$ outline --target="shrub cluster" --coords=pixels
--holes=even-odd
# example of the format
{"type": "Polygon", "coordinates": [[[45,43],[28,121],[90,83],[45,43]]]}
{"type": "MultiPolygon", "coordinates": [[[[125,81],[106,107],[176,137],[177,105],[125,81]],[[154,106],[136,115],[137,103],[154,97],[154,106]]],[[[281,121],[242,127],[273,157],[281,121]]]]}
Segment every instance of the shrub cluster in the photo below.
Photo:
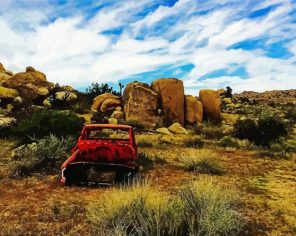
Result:
{"type": "Polygon", "coordinates": [[[25,141],[30,141],[28,137],[42,138],[51,134],[53,134],[59,137],[67,136],[69,135],[78,136],[84,124],[84,120],[71,111],[46,110],[40,110],[34,112],[31,116],[21,121],[14,127],[10,128],[10,136],[14,136],[16,137],[25,139],[25,141]]]}
{"type": "Polygon", "coordinates": [[[159,156],[155,155],[149,155],[145,153],[141,152],[140,152],[137,159],[137,163],[141,166],[147,167],[151,167],[154,164],[165,164],[166,162],[167,161],[163,158],[159,156]]]}
{"type": "Polygon", "coordinates": [[[232,191],[225,191],[224,188],[219,186],[210,179],[202,179],[190,184],[177,195],[171,195],[152,187],[148,184],[136,184],[128,188],[115,189],[108,191],[89,204],[87,208],[87,215],[96,228],[104,227],[109,235],[139,235],[148,236],[153,235],[157,236],[168,235],[228,235],[238,233],[242,228],[243,223],[241,214],[237,210],[238,197],[236,193],[232,191]]]}
{"type": "Polygon", "coordinates": [[[19,147],[13,151],[13,157],[15,161],[13,163],[13,170],[11,176],[16,178],[28,175],[35,172],[38,173],[45,173],[52,172],[54,173],[58,171],[62,163],[68,156],[72,147],[74,146],[76,141],[73,137],[69,136],[65,138],[59,138],[51,134],[50,136],[35,140],[35,142],[30,144],[24,145],[19,147]]]}
{"type": "Polygon", "coordinates": [[[235,125],[235,136],[241,139],[246,139],[250,141],[255,143],[256,145],[265,146],[269,147],[270,142],[278,140],[281,137],[287,135],[288,131],[286,122],[280,117],[273,113],[262,113],[257,120],[249,118],[244,119],[240,119],[235,125]]]}

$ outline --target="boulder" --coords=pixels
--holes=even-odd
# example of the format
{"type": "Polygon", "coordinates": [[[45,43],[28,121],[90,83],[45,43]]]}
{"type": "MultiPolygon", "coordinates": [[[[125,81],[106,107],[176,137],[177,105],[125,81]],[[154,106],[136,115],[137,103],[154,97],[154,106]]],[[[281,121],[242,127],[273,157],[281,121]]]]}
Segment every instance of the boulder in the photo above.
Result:
{"type": "Polygon", "coordinates": [[[47,108],[52,108],[52,105],[50,101],[50,98],[46,98],[43,102],[43,106],[47,108]]]}
{"type": "Polygon", "coordinates": [[[5,99],[14,99],[19,96],[19,94],[17,90],[13,89],[7,88],[0,86],[0,98],[5,99]]]}
{"type": "Polygon", "coordinates": [[[185,110],[186,116],[186,120],[189,124],[193,124],[198,122],[202,122],[203,114],[203,106],[201,102],[195,97],[190,95],[186,95],[185,98],[185,105],[186,109],[185,110]]]}
{"type": "Polygon", "coordinates": [[[148,84],[140,82],[134,81],[136,82],[129,83],[128,86],[127,84],[123,93],[122,100],[124,104],[127,100],[128,100],[130,92],[134,89],[135,86],[140,86],[148,89],[150,88],[148,84]]]}
{"type": "Polygon", "coordinates": [[[100,111],[101,106],[104,101],[109,98],[112,98],[119,99],[119,97],[110,93],[106,93],[99,95],[94,98],[93,103],[91,109],[94,112],[100,111]]]}
{"type": "Polygon", "coordinates": [[[164,122],[166,125],[170,125],[175,122],[179,123],[184,124],[184,89],[183,82],[180,80],[173,78],[164,78],[152,82],[151,87],[151,89],[159,95],[160,105],[164,115],[164,122]]]}
{"type": "Polygon", "coordinates": [[[211,120],[216,122],[220,122],[221,120],[221,99],[218,92],[214,90],[204,89],[205,90],[200,90],[199,95],[203,105],[204,115],[206,119],[211,120]]]}
{"type": "Polygon", "coordinates": [[[115,111],[122,111],[122,107],[119,106],[115,108],[115,111]]]}
{"type": "Polygon", "coordinates": [[[168,129],[170,131],[175,134],[188,134],[188,131],[183,127],[181,127],[183,126],[179,123],[176,122],[172,124],[168,129]]]}
{"type": "Polygon", "coordinates": [[[108,121],[109,124],[114,124],[114,125],[118,124],[118,120],[114,118],[109,118],[108,121]]]}
{"type": "Polygon", "coordinates": [[[117,111],[115,110],[110,117],[111,118],[122,119],[124,117],[124,113],[121,111],[117,111]]]}
{"type": "Polygon", "coordinates": [[[72,87],[67,85],[63,85],[65,86],[61,86],[61,90],[64,91],[69,92],[73,92],[76,90],[72,87]]]}
{"type": "Polygon", "coordinates": [[[66,91],[62,91],[60,92],[56,92],[55,95],[56,100],[70,102],[68,103],[72,102],[75,102],[77,99],[77,95],[74,93],[66,91]]]}
{"type": "Polygon", "coordinates": [[[1,72],[0,70],[0,86],[2,84],[10,78],[11,78],[11,74],[10,76],[7,72],[1,72]]]}
{"type": "Polygon", "coordinates": [[[32,67],[27,67],[26,72],[17,73],[8,79],[4,82],[3,81],[3,86],[10,88],[17,89],[22,98],[26,100],[29,99],[35,99],[40,96],[45,96],[49,94],[49,91],[53,89],[54,85],[54,84],[49,82],[46,80],[46,76],[41,72],[36,70],[32,67]]]}
{"type": "Polygon", "coordinates": [[[13,106],[18,107],[19,107],[23,104],[24,100],[19,96],[17,96],[17,97],[13,99],[13,106]]]}
{"type": "Polygon", "coordinates": [[[167,129],[169,128],[163,127],[156,129],[156,132],[161,134],[168,135],[172,135],[172,133],[167,129]]]}
{"type": "Polygon", "coordinates": [[[8,117],[1,115],[0,116],[0,126],[1,128],[8,127],[12,125],[16,122],[16,119],[12,117],[8,117]]]}
{"type": "Polygon", "coordinates": [[[148,84],[138,83],[139,82],[134,82],[126,86],[127,91],[124,91],[125,96],[124,105],[124,109],[125,117],[127,122],[134,122],[146,128],[154,128],[158,121],[157,113],[158,95],[153,91],[149,88],[148,84]]]}
{"type": "Polygon", "coordinates": [[[0,63],[0,72],[5,72],[6,71],[2,63],[0,63]]]}
{"type": "Polygon", "coordinates": [[[105,100],[104,101],[101,106],[100,109],[101,112],[106,112],[113,109],[119,105],[121,105],[121,101],[117,98],[108,98],[105,100]]]}

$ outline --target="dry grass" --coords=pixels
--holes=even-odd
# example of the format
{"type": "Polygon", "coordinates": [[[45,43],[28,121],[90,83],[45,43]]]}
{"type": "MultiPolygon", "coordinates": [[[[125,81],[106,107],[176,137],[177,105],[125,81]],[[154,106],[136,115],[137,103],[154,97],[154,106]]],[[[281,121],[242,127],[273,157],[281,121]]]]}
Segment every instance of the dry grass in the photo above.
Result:
{"type": "Polygon", "coordinates": [[[186,154],[182,153],[181,154],[178,159],[179,162],[181,166],[185,167],[187,170],[196,172],[200,173],[211,174],[219,174],[217,175],[224,173],[224,171],[222,167],[221,167],[219,163],[218,156],[214,151],[207,149],[200,149],[197,151],[192,151],[186,154]]]}

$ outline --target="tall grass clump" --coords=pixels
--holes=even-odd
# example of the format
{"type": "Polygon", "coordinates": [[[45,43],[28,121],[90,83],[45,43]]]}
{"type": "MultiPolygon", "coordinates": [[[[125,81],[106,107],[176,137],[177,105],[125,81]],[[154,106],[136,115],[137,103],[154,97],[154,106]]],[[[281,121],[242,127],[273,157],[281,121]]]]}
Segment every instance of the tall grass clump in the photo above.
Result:
{"type": "Polygon", "coordinates": [[[101,194],[87,206],[87,217],[92,222],[95,231],[101,232],[101,235],[112,235],[155,236],[167,236],[182,235],[197,236],[234,235],[239,233],[243,226],[242,216],[238,211],[239,198],[237,193],[213,182],[211,178],[204,178],[190,183],[177,194],[173,195],[159,190],[146,183],[137,183],[133,186],[127,187],[123,187],[118,189],[114,188],[101,194]]]}
{"type": "Polygon", "coordinates": [[[30,174],[34,172],[40,173],[53,172],[57,172],[59,169],[61,164],[68,156],[72,147],[74,146],[76,140],[71,136],[59,138],[53,135],[51,135],[40,139],[36,139],[33,143],[25,145],[19,147],[13,151],[13,156],[14,160],[13,164],[14,166],[12,174],[13,177],[19,177],[30,174]]]}
{"type": "Polygon", "coordinates": [[[120,189],[113,189],[104,193],[99,199],[89,204],[87,210],[87,214],[92,223],[97,227],[103,226],[113,233],[113,235],[153,235],[157,236],[164,235],[180,235],[180,227],[182,223],[183,215],[183,206],[181,201],[170,196],[152,187],[147,183],[145,184],[136,184],[130,188],[124,187],[120,189]]]}
{"type": "Polygon", "coordinates": [[[200,150],[195,150],[188,153],[181,153],[181,154],[178,159],[180,165],[187,169],[188,171],[192,171],[200,173],[219,175],[224,173],[224,169],[220,166],[218,158],[218,155],[214,152],[210,150],[206,149],[198,149],[200,150]]]}
{"type": "Polygon", "coordinates": [[[210,178],[203,178],[194,182],[193,182],[181,191],[181,198],[185,208],[185,222],[188,227],[189,235],[196,236],[205,235],[203,236],[226,235],[236,235],[242,230],[243,224],[242,216],[238,211],[239,198],[236,192],[235,192],[217,184],[210,178]]]}

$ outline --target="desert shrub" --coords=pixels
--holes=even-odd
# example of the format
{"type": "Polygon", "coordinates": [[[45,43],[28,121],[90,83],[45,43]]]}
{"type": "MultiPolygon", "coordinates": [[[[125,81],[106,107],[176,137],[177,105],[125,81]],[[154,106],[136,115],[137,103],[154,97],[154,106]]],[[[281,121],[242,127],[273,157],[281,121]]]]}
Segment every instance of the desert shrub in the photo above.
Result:
{"type": "Polygon", "coordinates": [[[194,133],[199,135],[203,135],[208,139],[214,139],[218,140],[224,136],[225,136],[226,133],[225,132],[224,127],[220,125],[216,125],[208,123],[209,124],[198,125],[194,127],[194,133]]]}
{"type": "Polygon", "coordinates": [[[146,139],[140,139],[137,143],[138,146],[141,147],[153,147],[153,142],[150,141],[152,140],[146,139]]]}
{"type": "Polygon", "coordinates": [[[42,138],[51,134],[53,134],[59,137],[71,135],[75,136],[79,135],[84,123],[83,119],[79,117],[74,113],[70,111],[45,110],[44,110],[40,110],[33,113],[31,117],[28,118],[21,121],[17,126],[12,128],[12,135],[20,138],[24,138],[29,141],[28,137],[42,138]]]}
{"type": "Polygon", "coordinates": [[[184,146],[189,147],[196,148],[200,148],[204,146],[204,144],[203,140],[199,137],[194,136],[189,138],[188,138],[184,140],[184,146]]]}
{"type": "Polygon", "coordinates": [[[14,166],[12,173],[12,177],[19,177],[30,174],[34,172],[40,172],[44,173],[51,172],[56,172],[59,170],[62,163],[68,156],[72,147],[75,145],[76,139],[70,136],[63,138],[59,138],[53,135],[40,139],[34,140],[36,142],[21,146],[13,151],[13,155],[15,160],[13,164],[14,166]]]}
{"type": "Polygon", "coordinates": [[[238,207],[239,199],[237,193],[222,186],[220,186],[211,179],[207,178],[203,178],[198,181],[193,182],[183,190],[181,192],[181,198],[186,210],[185,211],[185,221],[188,226],[189,235],[236,235],[241,231],[243,224],[242,216],[238,211],[238,207]]]}
{"type": "Polygon", "coordinates": [[[221,139],[220,140],[218,144],[219,146],[224,147],[231,147],[238,148],[240,147],[239,142],[235,139],[231,137],[227,136],[226,136],[221,139]]]}
{"type": "Polygon", "coordinates": [[[264,146],[269,146],[270,142],[278,140],[281,137],[287,135],[287,125],[285,121],[280,117],[273,113],[269,113],[265,114],[261,114],[258,120],[248,118],[246,119],[240,119],[235,125],[235,134],[237,138],[243,139],[247,139],[252,142],[253,142],[257,145],[264,146]]]}
{"type": "Polygon", "coordinates": [[[294,106],[292,107],[291,107],[286,111],[285,116],[286,119],[289,119],[295,122],[296,120],[296,107],[294,106]]]}
{"type": "Polygon", "coordinates": [[[174,198],[146,184],[136,184],[129,188],[113,189],[105,193],[96,200],[88,205],[87,210],[87,216],[96,227],[104,226],[111,231],[114,231],[112,235],[153,235],[157,236],[164,235],[179,235],[180,227],[182,223],[183,210],[182,203],[179,199],[174,198]]]}
{"type": "Polygon", "coordinates": [[[112,189],[100,195],[87,206],[87,217],[92,222],[95,229],[99,229],[105,235],[123,235],[148,236],[153,235],[157,236],[184,235],[233,235],[237,234],[241,231],[243,224],[242,216],[238,211],[239,197],[235,191],[228,189],[224,186],[220,186],[211,179],[202,179],[192,182],[182,189],[179,194],[172,195],[152,187],[148,183],[141,184],[137,183],[129,188],[125,187],[117,189],[112,189]]]}
{"type": "Polygon", "coordinates": [[[211,174],[215,174],[220,175],[218,174],[223,174],[224,172],[223,168],[219,165],[218,157],[216,153],[210,150],[206,149],[200,149],[200,150],[187,153],[183,153],[179,156],[178,160],[181,166],[185,167],[187,170],[196,172],[200,173],[211,174]]]}
{"type": "Polygon", "coordinates": [[[141,152],[140,152],[137,159],[137,164],[140,164],[138,165],[146,167],[150,167],[154,164],[165,164],[166,162],[166,160],[164,158],[157,155],[149,155],[145,153],[141,152]]]}

